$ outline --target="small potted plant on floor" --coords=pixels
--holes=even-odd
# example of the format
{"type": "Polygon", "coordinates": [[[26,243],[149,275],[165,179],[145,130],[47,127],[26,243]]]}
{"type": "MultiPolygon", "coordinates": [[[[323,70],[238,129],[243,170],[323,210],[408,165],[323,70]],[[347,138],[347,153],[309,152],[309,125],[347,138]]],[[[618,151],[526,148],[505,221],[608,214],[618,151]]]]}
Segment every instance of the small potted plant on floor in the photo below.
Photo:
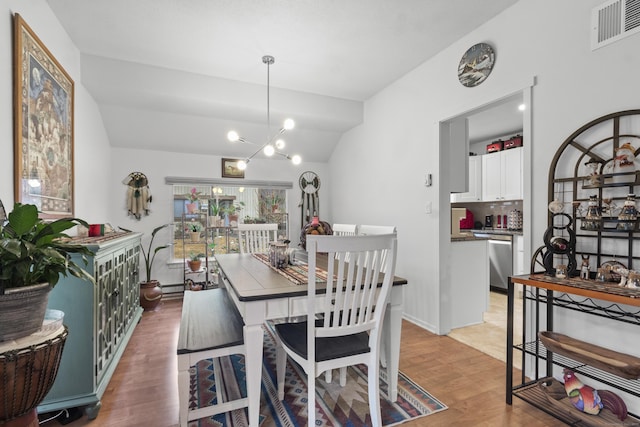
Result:
{"type": "Polygon", "coordinates": [[[153,244],[156,234],[161,230],[170,224],[165,224],[155,228],[152,232],[147,250],[141,243],[141,249],[145,263],[146,280],[140,283],[140,303],[144,310],[154,310],[160,303],[163,293],[159,281],[151,278],[152,267],[157,253],[162,250],[168,248],[172,244],[167,244],[158,246],[153,249],[153,244]]]}
{"type": "Polygon", "coordinates": [[[95,284],[94,278],[71,259],[71,254],[79,254],[86,266],[87,257],[94,254],[85,246],[73,243],[65,231],[77,225],[89,226],[85,221],[75,218],[64,218],[49,222],[39,218],[38,208],[34,205],[16,203],[5,224],[0,223],[0,341],[15,339],[29,335],[39,330],[43,322],[50,290],[57,284],[61,276],[71,275],[95,284]]]}

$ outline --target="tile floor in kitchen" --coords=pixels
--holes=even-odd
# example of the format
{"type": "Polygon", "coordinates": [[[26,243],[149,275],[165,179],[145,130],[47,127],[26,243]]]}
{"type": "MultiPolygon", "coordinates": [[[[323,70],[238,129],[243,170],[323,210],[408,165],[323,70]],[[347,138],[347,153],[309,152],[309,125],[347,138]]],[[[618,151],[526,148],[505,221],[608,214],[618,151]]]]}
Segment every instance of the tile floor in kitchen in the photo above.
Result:
{"type": "MultiPolygon", "coordinates": [[[[484,313],[484,323],[455,329],[450,332],[448,336],[456,340],[479,350],[495,358],[506,362],[506,339],[507,317],[507,295],[502,293],[490,291],[490,300],[489,311],[484,313]]],[[[514,339],[517,340],[521,337],[522,299],[518,298],[516,300],[514,316],[514,339]]],[[[514,366],[520,368],[520,363],[519,357],[514,357],[514,366]]]]}

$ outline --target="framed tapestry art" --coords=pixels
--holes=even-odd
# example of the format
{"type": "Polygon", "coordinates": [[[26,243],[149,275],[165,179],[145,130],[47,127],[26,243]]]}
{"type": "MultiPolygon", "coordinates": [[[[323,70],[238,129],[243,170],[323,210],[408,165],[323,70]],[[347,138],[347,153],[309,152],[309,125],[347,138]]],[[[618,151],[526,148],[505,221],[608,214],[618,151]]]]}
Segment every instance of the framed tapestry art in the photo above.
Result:
{"type": "Polygon", "coordinates": [[[73,130],[74,126],[74,82],[19,14],[14,14],[14,196],[16,202],[36,205],[44,218],[56,218],[73,216],[74,210],[73,130]]]}

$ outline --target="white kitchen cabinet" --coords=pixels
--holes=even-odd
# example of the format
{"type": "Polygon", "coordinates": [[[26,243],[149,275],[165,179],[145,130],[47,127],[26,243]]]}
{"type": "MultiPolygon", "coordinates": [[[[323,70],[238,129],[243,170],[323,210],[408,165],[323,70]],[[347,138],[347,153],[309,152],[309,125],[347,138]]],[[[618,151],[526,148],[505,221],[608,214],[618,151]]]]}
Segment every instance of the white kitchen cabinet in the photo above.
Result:
{"type": "Polygon", "coordinates": [[[482,156],[482,200],[487,201],[514,200],[523,199],[523,149],[519,147],[488,154],[482,156]]]}
{"type": "Polygon", "coordinates": [[[460,193],[451,193],[451,203],[470,202],[477,202],[482,201],[482,156],[470,156],[468,162],[468,175],[469,179],[468,186],[468,192],[460,193]]]}

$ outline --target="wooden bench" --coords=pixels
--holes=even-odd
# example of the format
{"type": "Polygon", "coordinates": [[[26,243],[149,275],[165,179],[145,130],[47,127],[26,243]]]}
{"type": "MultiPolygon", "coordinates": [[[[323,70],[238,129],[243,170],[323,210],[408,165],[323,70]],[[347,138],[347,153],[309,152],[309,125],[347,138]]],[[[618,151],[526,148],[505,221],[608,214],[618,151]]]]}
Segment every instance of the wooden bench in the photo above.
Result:
{"type": "Polygon", "coordinates": [[[248,397],[233,400],[229,400],[220,374],[216,371],[215,378],[217,394],[217,403],[201,408],[189,409],[190,376],[189,369],[201,360],[220,357],[235,354],[246,354],[243,332],[244,322],[239,312],[225,289],[213,289],[202,291],[185,291],[184,296],[177,349],[178,363],[179,421],[181,427],[186,427],[189,421],[195,420],[238,409],[248,406],[248,397]]]}

